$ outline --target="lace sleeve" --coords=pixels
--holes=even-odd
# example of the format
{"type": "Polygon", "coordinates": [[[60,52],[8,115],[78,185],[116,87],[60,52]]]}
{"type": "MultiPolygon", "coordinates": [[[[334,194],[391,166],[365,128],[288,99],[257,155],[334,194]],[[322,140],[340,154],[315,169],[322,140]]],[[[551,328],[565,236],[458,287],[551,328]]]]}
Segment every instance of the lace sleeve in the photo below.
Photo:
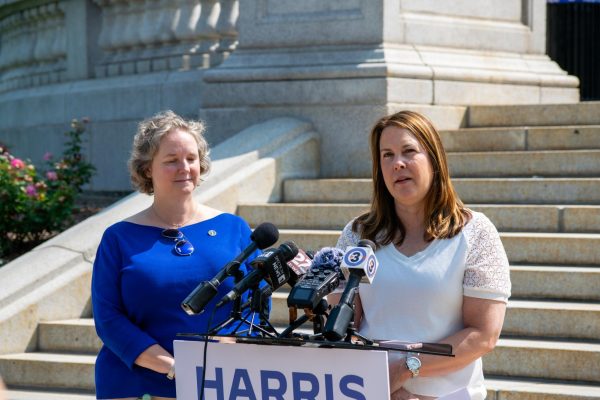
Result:
{"type": "Polygon", "coordinates": [[[354,219],[345,226],[339,238],[335,247],[345,251],[348,246],[356,246],[360,238],[357,233],[352,231],[352,226],[354,219]]]}
{"type": "Polygon", "coordinates": [[[473,219],[464,227],[469,247],[466,262],[466,266],[463,283],[464,294],[467,296],[507,302],[511,292],[511,286],[508,260],[498,232],[492,222],[482,213],[473,212],[473,219]]]}

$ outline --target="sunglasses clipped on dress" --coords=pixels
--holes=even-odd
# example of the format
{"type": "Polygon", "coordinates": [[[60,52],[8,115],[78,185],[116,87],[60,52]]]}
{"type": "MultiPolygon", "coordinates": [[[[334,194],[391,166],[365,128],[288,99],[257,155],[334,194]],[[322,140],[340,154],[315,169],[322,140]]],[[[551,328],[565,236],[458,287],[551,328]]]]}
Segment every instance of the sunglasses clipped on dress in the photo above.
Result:
{"type": "Polygon", "coordinates": [[[194,252],[194,248],[191,243],[179,229],[170,228],[162,231],[161,235],[165,238],[171,239],[175,242],[173,250],[177,255],[182,256],[190,256],[194,252]]]}

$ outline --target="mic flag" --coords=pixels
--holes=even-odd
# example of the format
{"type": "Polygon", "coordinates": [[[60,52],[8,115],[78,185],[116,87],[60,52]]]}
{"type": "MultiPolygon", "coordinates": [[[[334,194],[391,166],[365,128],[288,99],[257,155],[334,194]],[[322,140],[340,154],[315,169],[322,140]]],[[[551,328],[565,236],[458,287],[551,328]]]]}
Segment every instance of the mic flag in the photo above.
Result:
{"type": "Polygon", "coordinates": [[[188,315],[194,315],[203,312],[206,306],[217,293],[219,286],[224,279],[232,275],[238,270],[241,263],[247,259],[252,253],[258,249],[264,249],[276,243],[279,238],[279,231],[273,224],[266,222],[259,225],[250,235],[251,242],[237,257],[222,268],[212,280],[202,282],[182,301],[181,306],[188,315]]]}
{"type": "Polygon", "coordinates": [[[302,249],[298,249],[298,254],[291,260],[287,262],[287,264],[290,270],[290,274],[289,278],[287,282],[291,287],[295,286],[299,279],[301,279],[311,267],[312,263],[310,256],[304,251],[302,249]]]}
{"type": "Polygon", "coordinates": [[[361,279],[359,283],[371,284],[378,268],[378,262],[373,250],[376,246],[372,241],[365,239],[358,241],[358,246],[354,247],[347,247],[341,266],[341,270],[346,280],[348,280],[351,273],[357,273],[361,275],[361,279]]]}

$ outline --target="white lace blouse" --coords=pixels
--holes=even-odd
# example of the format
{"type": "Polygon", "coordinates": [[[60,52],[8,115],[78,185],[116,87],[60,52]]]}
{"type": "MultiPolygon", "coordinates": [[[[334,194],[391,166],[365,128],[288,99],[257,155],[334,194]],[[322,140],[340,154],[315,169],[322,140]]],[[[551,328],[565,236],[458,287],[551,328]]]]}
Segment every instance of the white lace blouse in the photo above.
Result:
{"type": "MultiPolygon", "coordinates": [[[[375,252],[380,265],[372,285],[360,284],[359,291],[364,313],[359,332],[372,339],[389,339],[429,342],[437,342],[464,328],[462,320],[462,308],[463,296],[473,297],[507,302],[510,294],[509,264],[497,230],[488,218],[482,213],[472,212],[473,217],[458,235],[450,239],[436,239],[424,250],[409,257],[402,254],[391,244],[380,248],[375,252]]],[[[418,395],[441,396],[467,386],[473,399],[484,399],[486,394],[480,358],[463,369],[444,376],[412,378],[405,385],[406,389],[418,395]]],[[[344,229],[336,246],[342,249],[358,244],[359,236],[351,230],[352,221],[344,229]]]]}

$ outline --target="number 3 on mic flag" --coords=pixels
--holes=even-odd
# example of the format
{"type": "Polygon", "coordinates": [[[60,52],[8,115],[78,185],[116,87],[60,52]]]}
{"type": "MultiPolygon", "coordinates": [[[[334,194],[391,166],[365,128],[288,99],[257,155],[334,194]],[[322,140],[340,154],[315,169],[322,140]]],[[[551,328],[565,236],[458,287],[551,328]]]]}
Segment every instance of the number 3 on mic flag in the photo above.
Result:
{"type": "Polygon", "coordinates": [[[347,280],[351,269],[358,270],[362,270],[364,273],[361,283],[371,283],[377,271],[378,263],[373,251],[370,247],[347,247],[341,267],[343,274],[347,280]]]}
{"type": "Polygon", "coordinates": [[[374,255],[370,255],[368,258],[367,263],[367,276],[370,281],[372,280],[375,275],[375,274],[377,267],[377,261],[374,255]]]}
{"type": "Polygon", "coordinates": [[[358,247],[353,249],[345,254],[344,261],[347,265],[347,266],[351,268],[355,268],[359,266],[367,257],[367,253],[365,248],[358,247]]]}

